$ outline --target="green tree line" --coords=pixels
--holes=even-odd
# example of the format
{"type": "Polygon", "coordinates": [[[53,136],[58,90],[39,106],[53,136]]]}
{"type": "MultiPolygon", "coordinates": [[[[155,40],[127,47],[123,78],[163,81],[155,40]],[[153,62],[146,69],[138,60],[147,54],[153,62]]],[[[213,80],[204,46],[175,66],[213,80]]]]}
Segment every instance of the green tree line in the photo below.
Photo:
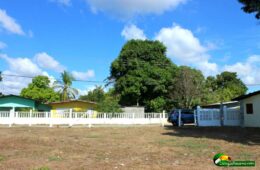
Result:
{"type": "MultiPolygon", "coordinates": [[[[204,77],[201,71],[187,66],[178,66],[166,57],[166,48],[160,41],[140,40],[130,40],[122,48],[117,58],[111,63],[110,70],[110,74],[107,79],[108,81],[107,85],[112,86],[109,90],[105,91],[104,87],[98,86],[93,90],[89,91],[87,95],[79,96],[79,99],[84,100],[92,101],[97,103],[98,111],[105,112],[116,112],[120,111],[120,106],[144,106],[147,112],[159,112],[163,110],[169,111],[173,108],[191,108],[197,105],[203,105],[217,102],[226,101],[246,93],[247,88],[234,72],[223,72],[215,76],[204,77]]],[[[45,102],[62,101],[77,98],[78,94],[77,90],[71,86],[75,78],[68,72],[64,71],[61,75],[60,81],[55,81],[52,86],[47,76],[38,76],[34,78],[27,88],[22,89],[21,96],[26,97],[45,102]]]]}

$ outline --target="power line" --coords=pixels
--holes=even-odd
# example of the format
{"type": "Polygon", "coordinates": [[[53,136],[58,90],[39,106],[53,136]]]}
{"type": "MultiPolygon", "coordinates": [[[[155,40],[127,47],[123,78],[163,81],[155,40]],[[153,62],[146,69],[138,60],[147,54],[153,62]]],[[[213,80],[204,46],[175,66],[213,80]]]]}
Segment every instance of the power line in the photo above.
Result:
{"type": "MultiPolygon", "coordinates": [[[[103,84],[107,84],[108,82],[97,80],[79,80],[75,79],[77,80],[72,80],[75,81],[79,82],[94,83],[103,84]]],[[[26,78],[30,78],[32,79],[36,77],[36,76],[19,75],[9,74],[0,74],[4,77],[5,76],[9,77],[7,76],[12,77],[19,77],[26,78]]],[[[260,86],[260,83],[255,83],[253,84],[244,84],[247,86],[260,86]]]]}
{"type": "MultiPolygon", "coordinates": [[[[1,74],[4,78],[5,76],[10,77],[17,77],[28,78],[32,79],[36,77],[36,76],[21,75],[7,74],[1,74]]],[[[103,81],[99,81],[85,80],[76,80],[78,79],[72,81],[84,82],[91,83],[96,83],[105,84],[107,83],[103,81]]],[[[54,78],[57,80],[59,79],[54,78]]]]}

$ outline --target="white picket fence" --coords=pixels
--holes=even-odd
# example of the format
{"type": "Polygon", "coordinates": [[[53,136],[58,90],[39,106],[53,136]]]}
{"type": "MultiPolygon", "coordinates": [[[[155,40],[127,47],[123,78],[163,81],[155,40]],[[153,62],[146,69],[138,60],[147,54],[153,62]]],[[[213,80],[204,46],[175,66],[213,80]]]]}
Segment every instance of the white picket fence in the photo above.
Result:
{"type": "Polygon", "coordinates": [[[61,114],[55,114],[55,115],[51,112],[35,112],[31,111],[27,112],[15,112],[13,110],[9,111],[0,111],[0,125],[9,125],[10,127],[15,124],[20,125],[30,125],[28,126],[37,125],[48,125],[51,127],[54,125],[67,125],[71,126],[76,125],[86,125],[90,127],[96,124],[116,124],[120,125],[141,124],[159,124],[163,125],[167,122],[167,118],[165,112],[161,113],[102,113],[90,114],[86,112],[72,112],[72,109],[68,112],[64,112],[61,114]]]}
{"type": "Polygon", "coordinates": [[[221,115],[220,109],[205,109],[197,108],[195,116],[197,120],[197,125],[200,126],[220,126],[222,125],[221,121],[223,122],[223,126],[240,126],[241,120],[240,113],[240,109],[238,108],[228,108],[224,106],[223,111],[223,115],[221,115]]]}

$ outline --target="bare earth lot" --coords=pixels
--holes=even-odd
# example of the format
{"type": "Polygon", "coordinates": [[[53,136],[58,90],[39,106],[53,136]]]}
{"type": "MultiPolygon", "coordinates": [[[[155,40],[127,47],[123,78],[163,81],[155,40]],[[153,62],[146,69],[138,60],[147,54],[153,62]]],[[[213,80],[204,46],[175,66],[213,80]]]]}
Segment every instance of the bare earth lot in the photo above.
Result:
{"type": "Polygon", "coordinates": [[[224,128],[207,128],[187,127],[179,128],[152,126],[138,126],[136,127],[114,127],[72,128],[22,127],[4,128],[0,127],[0,169],[73,169],[222,169],[213,165],[212,157],[219,152],[228,154],[234,160],[255,160],[257,167],[249,169],[260,169],[260,129],[224,128]]]}

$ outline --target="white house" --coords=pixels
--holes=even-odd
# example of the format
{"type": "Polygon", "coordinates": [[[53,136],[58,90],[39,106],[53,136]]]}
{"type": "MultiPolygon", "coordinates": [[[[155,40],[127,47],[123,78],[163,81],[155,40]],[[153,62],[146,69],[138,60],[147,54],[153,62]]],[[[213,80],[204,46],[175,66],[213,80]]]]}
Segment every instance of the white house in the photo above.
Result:
{"type": "Polygon", "coordinates": [[[240,96],[234,99],[232,99],[240,102],[241,118],[242,118],[241,122],[242,126],[247,127],[260,127],[260,90],[255,92],[240,96]]]}

